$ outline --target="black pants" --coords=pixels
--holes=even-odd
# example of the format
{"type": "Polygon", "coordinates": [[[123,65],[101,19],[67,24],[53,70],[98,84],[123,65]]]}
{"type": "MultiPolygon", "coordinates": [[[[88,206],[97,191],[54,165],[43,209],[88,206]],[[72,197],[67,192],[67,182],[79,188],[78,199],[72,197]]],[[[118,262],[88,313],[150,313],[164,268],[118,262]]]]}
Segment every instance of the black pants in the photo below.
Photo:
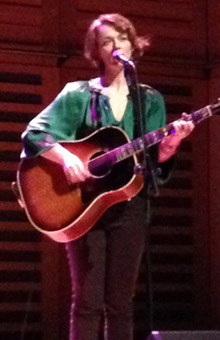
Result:
{"type": "Polygon", "coordinates": [[[66,244],[70,267],[72,283],[72,301],[70,327],[70,340],[97,340],[98,336],[101,316],[104,314],[105,326],[105,340],[133,340],[133,321],[132,304],[139,267],[144,248],[145,240],[145,230],[143,220],[144,212],[143,201],[140,197],[136,197],[128,202],[122,202],[110,208],[96,225],[85,235],[79,239],[66,244]]]}

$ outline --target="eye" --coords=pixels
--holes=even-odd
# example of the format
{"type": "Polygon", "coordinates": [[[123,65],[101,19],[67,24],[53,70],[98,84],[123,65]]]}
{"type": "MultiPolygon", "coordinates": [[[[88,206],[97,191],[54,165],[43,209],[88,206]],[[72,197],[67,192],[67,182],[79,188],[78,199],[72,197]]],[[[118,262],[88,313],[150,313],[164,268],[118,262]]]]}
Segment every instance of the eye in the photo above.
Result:
{"type": "Polygon", "coordinates": [[[127,35],[123,35],[119,36],[119,38],[120,41],[124,41],[128,40],[128,39],[127,35]]]}
{"type": "Polygon", "coordinates": [[[107,46],[111,43],[113,42],[110,40],[104,40],[102,43],[103,48],[105,46],[107,46]]]}

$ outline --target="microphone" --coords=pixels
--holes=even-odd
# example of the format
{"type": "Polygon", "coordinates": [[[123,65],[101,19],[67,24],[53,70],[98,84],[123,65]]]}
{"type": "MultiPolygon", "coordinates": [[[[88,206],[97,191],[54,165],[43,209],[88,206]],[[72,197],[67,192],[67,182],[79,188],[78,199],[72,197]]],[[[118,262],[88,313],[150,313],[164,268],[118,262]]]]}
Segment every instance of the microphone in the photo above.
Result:
{"type": "Polygon", "coordinates": [[[113,58],[117,60],[121,63],[124,65],[122,66],[130,66],[134,68],[135,67],[133,62],[122,54],[122,53],[117,50],[114,50],[112,53],[113,58]]]}

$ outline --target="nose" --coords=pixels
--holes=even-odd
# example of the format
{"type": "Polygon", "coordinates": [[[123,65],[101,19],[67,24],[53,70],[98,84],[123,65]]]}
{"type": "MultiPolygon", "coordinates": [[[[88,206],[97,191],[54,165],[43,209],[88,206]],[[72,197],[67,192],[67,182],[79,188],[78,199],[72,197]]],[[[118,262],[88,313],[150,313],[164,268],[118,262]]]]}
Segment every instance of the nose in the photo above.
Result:
{"type": "Polygon", "coordinates": [[[113,39],[113,50],[116,50],[120,48],[120,46],[119,42],[117,38],[113,39]]]}

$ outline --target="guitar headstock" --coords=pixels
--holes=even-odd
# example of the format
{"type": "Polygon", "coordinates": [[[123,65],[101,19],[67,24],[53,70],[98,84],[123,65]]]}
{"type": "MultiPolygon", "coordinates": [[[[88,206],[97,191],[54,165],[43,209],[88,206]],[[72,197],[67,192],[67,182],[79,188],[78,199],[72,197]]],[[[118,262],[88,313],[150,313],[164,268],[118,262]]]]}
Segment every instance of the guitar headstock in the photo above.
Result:
{"type": "Polygon", "coordinates": [[[210,108],[212,112],[212,114],[217,115],[215,114],[220,114],[220,98],[218,98],[218,100],[210,105],[210,108]]]}
{"type": "Polygon", "coordinates": [[[196,124],[197,124],[206,119],[212,116],[220,113],[220,98],[217,98],[219,99],[215,102],[211,104],[206,106],[199,110],[192,113],[189,118],[196,124]]]}

